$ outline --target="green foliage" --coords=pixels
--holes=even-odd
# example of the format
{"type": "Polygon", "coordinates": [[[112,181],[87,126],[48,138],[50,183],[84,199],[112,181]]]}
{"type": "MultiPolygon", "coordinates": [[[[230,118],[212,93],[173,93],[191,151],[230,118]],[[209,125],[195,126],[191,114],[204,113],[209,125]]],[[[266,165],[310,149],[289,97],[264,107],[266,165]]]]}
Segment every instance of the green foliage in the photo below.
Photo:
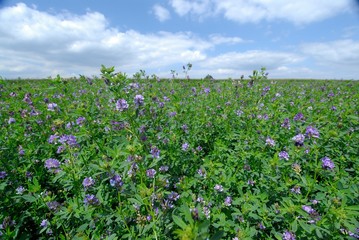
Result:
{"type": "MultiPolygon", "coordinates": [[[[2,239],[234,239],[282,239],[285,233],[295,235],[297,239],[349,239],[349,235],[357,234],[359,210],[358,162],[359,132],[358,110],[359,86],[355,81],[267,81],[265,69],[254,72],[250,80],[230,81],[196,80],[159,80],[154,74],[150,80],[142,69],[132,79],[120,72],[116,73],[115,68],[102,66],[101,77],[90,79],[81,75],[79,79],[63,79],[58,75],[55,79],[30,81],[2,81],[0,112],[0,219],[2,239]],[[300,133],[305,137],[302,143],[293,141],[300,133]]],[[[193,65],[186,65],[184,70],[189,71],[193,65]]]]}

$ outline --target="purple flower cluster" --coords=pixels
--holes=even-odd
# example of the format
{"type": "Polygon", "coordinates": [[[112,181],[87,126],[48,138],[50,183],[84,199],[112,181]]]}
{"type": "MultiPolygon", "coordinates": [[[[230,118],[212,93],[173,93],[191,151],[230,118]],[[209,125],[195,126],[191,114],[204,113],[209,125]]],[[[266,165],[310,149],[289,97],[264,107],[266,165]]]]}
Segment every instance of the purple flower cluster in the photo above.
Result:
{"type": "Polygon", "coordinates": [[[293,119],[296,121],[304,121],[304,116],[300,111],[299,113],[295,115],[293,119]]]}
{"type": "Polygon", "coordinates": [[[311,206],[303,205],[302,204],[302,209],[309,214],[314,214],[316,212],[311,206]]]}
{"type": "Polygon", "coordinates": [[[86,120],[84,117],[80,117],[76,120],[76,124],[80,126],[82,126],[86,120]]]}
{"type": "Polygon", "coordinates": [[[297,194],[301,194],[301,190],[300,186],[294,186],[291,190],[291,192],[297,194]]]}
{"type": "Polygon", "coordinates": [[[217,183],[214,187],[214,191],[215,190],[219,192],[223,192],[223,190],[224,190],[222,185],[218,184],[217,183]]]}
{"type": "Polygon", "coordinates": [[[110,185],[113,187],[119,188],[120,187],[124,184],[123,183],[121,176],[116,174],[116,175],[113,176],[110,180],[110,185]]]}
{"type": "Polygon", "coordinates": [[[43,219],[40,224],[40,227],[44,228],[48,227],[49,223],[50,224],[48,220],[47,219],[43,219]]]}
{"type": "Polygon", "coordinates": [[[317,129],[311,126],[308,126],[306,129],[306,133],[305,133],[307,137],[312,138],[310,137],[319,138],[319,133],[317,129]]]}
{"type": "Polygon", "coordinates": [[[232,200],[231,196],[227,196],[224,202],[224,205],[227,206],[231,206],[232,202],[232,200]]]}
{"type": "Polygon", "coordinates": [[[94,185],[95,183],[94,179],[91,177],[87,177],[83,180],[82,184],[85,189],[85,190],[94,185]]]}
{"type": "Polygon", "coordinates": [[[160,172],[167,172],[169,170],[169,166],[165,165],[163,167],[162,165],[159,169],[160,172]]]}
{"type": "Polygon", "coordinates": [[[289,118],[285,118],[282,124],[281,123],[281,127],[288,129],[290,129],[291,125],[290,124],[289,118]]]}
{"type": "Polygon", "coordinates": [[[183,151],[187,151],[189,147],[189,144],[186,142],[182,144],[182,149],[183,151]]]}
{"type": "Polygon", "coordinates": [[[140,106],[142,106],[144,103],[144,97],[141,95],[136,95],[134,98],[134,102],[137,107],[140,106]]]}
{"type": "Polygon", "coordinates": [[[46,204],[49,209],[53,211],[56,211],[60,208],[61,204],[59,202],[55,201],[49,201],[51,202],[47,202],[46,204]]]}
{"type": "Polygon", "coordinates": [[[157,173],[155,169],[150,169],[146,170],[146,173],[147,177],[151,178],[155,178],[154,177],[156,174],[157,173]]]}
{"type": "Polygon", "coordinates": [[[295,234],[287,230],[283,233],[282,238],[284,240],[295,240],[296,238],[295,234]]]}
{"type": "Polygon", "coordinates": [[[159,158],[160,156],[160,151],[156,146],[152,146],[150,151],[150,155],[151,154],[153,158],[159,158]]]}
{"type": "Polygon", "coordinates": [[[58,141],[62,144],[65,145],[67,145],[71,147],[77,147],[78,145],[77,141],[75,136],[71,135],[62,135],[58,141]]]}
{"type": "Polygon", "coordinates": [[[332,170],[335,166],[334,162],[329,158],[325,156],[325,157],[321,159],[322,161],[322,165],[323,169],[330,170],[332,170]]]}
{"type": "Polygon", "coordinates": [[[7,175],[8,174],[4,171],[0,171],[0,179],[4,179],[7,175]]]}
{"type": "Polygon", "coordinates": [[[50,111],[55,111],[58,107],[59,106],[55,103],[50,103],[47,105],[47,109],[50,111]]]}
{"type": "Polygon", "coordinates": [[[16,122],[15,118],[10,117],[8,121],[8,124],[11,124],[16,122]]]}
{"type": "Polygon", "coordinates": [[[267,137],[266,141],[266,145],[271,146],[269,147],[274,147],[275,145],[275,141],[269,137],[267,137]]]}
{"type": "Polygon", "coordinates": [[[47,168],[50,171],[55,173],[59,171],[60,169],[60,163],[57,159],[51,158],[50,158],[46,160],[44,165],[46,169],[47,168]]]}
{"type": "Polygon", "coordinates": [[[285,151],[280,151],[282,152],[278,152],[280,153],[278,154],[280,159],[284,159],[288,161],[289,159],[289,154],[285,151]]]}
{"type": "Polygon", "coordinates": [[[118,111],[122,111],[120,112],[127,110],[129,106],[126,100],[124,99],[119,99],[116,103],[116,110],[118,111]]]}
{"type": "Polygon", "coordinates": [[[98,199],[95,195],[91,194],[86,194],[85,198],[84,199],[84,204],[87,205],[99,205],[100,203],[98,199]]]}
{"type": "Polygon", "coordinates": [[[296,146],[303,146],[305,138],[306,137],[302,134],[297,134],[299,135],[294,136],[292,139],[295,143],[296,146]]]}
{"type": "Polygon", "coordinates": [[[16,194],[21,195],[25,192],[26,189],[22,186],[18,186],[20,187],[16,188],[16,194]]]}

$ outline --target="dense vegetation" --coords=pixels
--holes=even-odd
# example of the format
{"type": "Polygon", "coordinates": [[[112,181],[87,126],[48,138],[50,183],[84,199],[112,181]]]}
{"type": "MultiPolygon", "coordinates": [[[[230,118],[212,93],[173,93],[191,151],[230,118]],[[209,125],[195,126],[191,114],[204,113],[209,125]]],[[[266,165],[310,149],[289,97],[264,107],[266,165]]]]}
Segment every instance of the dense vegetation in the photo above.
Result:
{"type": "Polygon", "coordinates": [[[359,216],[359,131],[359,83],[354,81],[275,81],[254,77],[250,80],[238,80],[217,81],[210,78],[203,80],[145,79],[139,74],[130,79],[121,73],[114,73],[114,68],[102,68],[101,78],[62,79],[2,81],[0,92],[0,238],[9,239],[205,239],[345,239],[358,238],[359,216]]]}

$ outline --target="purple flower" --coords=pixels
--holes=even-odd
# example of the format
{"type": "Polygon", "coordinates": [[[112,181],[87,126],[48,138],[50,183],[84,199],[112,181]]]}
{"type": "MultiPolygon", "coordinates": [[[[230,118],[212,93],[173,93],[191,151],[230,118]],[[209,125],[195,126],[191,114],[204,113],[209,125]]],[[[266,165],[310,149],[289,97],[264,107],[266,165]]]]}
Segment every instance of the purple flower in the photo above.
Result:
{"type": "Polygon", "coordinates": [[[55,111],[57,108],[58,107],[56,103],[49,103],[47,106],[48,110],[51,111],[55,111]]]}
{"type": "Polygon", "coordinates": [[[8,174],[4,171],[0,171],[0,179],[4,179],[7,175],[8,174]]]}
{"type": "Polygon", "coordinates": [[[160,172],[167,172],[169,170],[169,166],[165,165],[163,167],[162,165],[159,169],[160,172]]]}
{"type": "Polygon", "coordinates": [[[187,133],[188,133],[188,127],[185,123],[184,125],[181,126],[183,127],[181,127],[184,132],[187,133]]]}
{"type": "Polygon", "coordinates": [[[201,169],[200,169],[196,172],[202,177],[206,177],[206,173],[205,170],[201,169]]]}
{"type": "Polygon", "coordinates": [[[91,194],[86,194],[85,198],[84,199],[84,204],[87,205],[99,205],[100,203],[98,199],[95,195],[91,194]]]}
{"type": "Polygon", "coordinates": [[[82,126],[86,119],[84,117],[80,117],[76,120],[76,124],[80,126],[82,126]]]}
{"type": "Polygon", "coordinates": [[[211,88],[204,88],[204,93],[209,94],[211,90],[209,89],[211,88]]]}
{"type": "Polygon", "coordinates": [[[23,194],[26,189],[22,186],[19,186],[16,190],[16,194],[21,195],[23,194]]]}
{"type": "Polygon", "coordinates": [[[266,141],[266,145],[273,147],[275,146],[275,141],[269,137],[267,137],[266,141]]]}
{"type": "Polygon", "coordinates": [[[49,139],[48,140],[49,143],[51,144],[56,142],[59,137],[60,136],[54,135],[50,135],[49,139]]]}
{"type": "Polygon", "coordinates": [[[259,223],[258,225],[259,229],[263,230],[267,228],[262,224],[264,223],[259,223]]]}
{"type": "Polygon", "coordinates": [[[173,192],[173,191],[166,197],[170,200],[173,201],[177,201],[180,197],[180,196],[177,192],[173,192]]]}
{"type": "Polygon", "coordinates": [[[223,192],[223,190],[224,190],[222,185],[218,184],[216,184],[214,188],[214,190],[218,191],[219,192],[223,192]]]}
{"type": "Polygon", "coordinates": [[[207,220],[208,219],[210,218],[210,208],[206,206],[203,207],[203,212],[207,220]]]}
{"type": "Polygon", "coordinates": [[[128,109],[129,106],[126,100],[124,99],[119,99],[116,103],[116,109],[117,111],[121,111],[121,112],[128,109]]]}
{"type": "Polygon", "coordinates": [[[15,118],[10,117],[8,121],[8,124],[11,124],[16,122],[15,118]]]}
{"type": "Polygon", "coordinates": [[[232,202],[232,198],[229,196],[227,196],[224,202],[224,205],[227,206],[231,206],[232,202]]]}
{"type": "Polygon", "coordinates": [[[305,136],[303,134],[299,134],[295,136],[291,139],[295,142],[296,147],[297,146],[301,146],[304,144],[305,136]]]}
{"type": "Polygon", "coordinates": [[[322,158],[322,167],[327,170],[332,170],[335,166],[333,162],[332,160],[331,162],[331,159],[327,157],[323,157],[325,158],[322,158]]]}
{"type": "Polygon", "coordinates": [[[51,159],[47,159],[45,162],[45,168],[47,168],[49,170],[58,169],[60,165],[60,163],[57,159],[49,158],[51,159]]]}
{"type": "Polygon", "coordinates": [[[288,118],[285,118],[282,124],[281,123],[281,127],[288,129],[290,129],[290,123],[288,118]]]}
{"type": "Polygon", "coordinates": [[[317,138],[319,138],[319,133],[317,129],[311,126],[308,126],[306,129],[306,136],[310,138],[312,137],[317,138]]]}
{"type": "Polygon", "coordinates": [[[19,146],[19,150],[17,151],[19,151],[19,155],[22,156],[26,155],[25,154],[25,152],[22,146],[19,146]]]}
{"type": "Polygon", "coordinates": [[[169,115],[171,117],[173,117],[177,115],[177,113],[175,112],[170,112],[169,115]]]}
{"type": "Polygon", "coordinates": [[[140,106],[143,105],[144,101],[144,97],[141,95],[136,95],[134,98],[134,102],[136,106],[140,106]]]}
{"type": "Polygon", "coordinates": [[[151,154],[153,158],[159,158],[160,156],[160,151],[156,146],[152,146],[150,151],[150,155],[151,154]]]}
{"type": "Polygon", "coordinates": [[[43,219],[40,224],[40,227],[45,228],[49,225],[49,221],[47,219],[43,219]]]}
{"type": "Polygon", "coordinates": [[[309,214],[315,214],[316,212],[311,206],[303,205],[302,204],[302,209],[309,214]]]}
{"type": "Polygon", "coordinates": [[[182,149],[183,151],[187,151],[189,147],[189,144],[186,142],[182,144],[182,149]]]}
{"type": "Polygon", "coordinates": [[[58,141],[62,144],[66,144],[70,146],[70,147],[74,147],[78,146],[78,144],[75,136],[71,135],[62,135],[58,141]]]}
{"type": "Polygon", "coordinates": [[[84,187],[86,189],[94,185],[95,183],[95,182],[92,177],[87,177],[83,180],[82,184],[84,187]]]}
{"type": "Polygon", "coordinates": [[[150,169],[146,170],[146,173],[147,177],[151,178],[155,178],[154,177],[156,173],[156,170],[154,169],[150,169]]]}
{"type": "Polygon", "coordinates": [[[301,191],[300,186],[294,186],[291,190],[291,192],[297,194],[301,194],[301,191]]]}
{"type": "Polygon", "coordinates": [[[295,237],[294,233],[291,232],[287,230],[283,233],[282,238],[284,240],[294,240],[296,239],[296,235],[295,237]]]}
{"type": "Polygon", "coordinates": [[[116,175],[113,176],[110,180],[110,185],[113,187],[121,187],[123,184],[121,176],[116,174],[116,175]]]}
{"type": "Polygon", "coordinates": [[[47,202],[46,204],[49,209],[53,211],[59,210],[57,209],[61,206],[60,203],[59,203],[56,201],[49,201],[51,202],[47,202]]]}
{"type": "Polygon", "coordinates": [[[240,110],[236,110],[235,112],[237,116],[241,116],[243,113],[244,112],[240,110]]]}
{"type": "Polygon", "coordinates": [[[290,160],[289,159],[289,154],[285,151],[280,151],[282,152],[278,152],[280,153],[278,154],[280,159],[290,160]]]}
{"type": "Polygon", "coordinates": [[[70,122],[66,124],[66,129],[71,129],[72,127],[73,125],[74,127],[74,122],[70,122]]]}
{"type": "Polygon", "coordinates": [[[300,111],[299,113],[295,115],[293,119],[296,121],[303,121],[304,120],[304,116],[300,111]]]}
{"type": "Polygon", "coordinates": [[[250,180],[248,180],[247,184],[251,186],[254,186],[255,182],[256,181],[250,180]]]}
{"type": "Polygon", "coordinates": [[[59,146],[56,152],[58,154],[62,153],[65,149],[65,146],[61,145],[62,146],[59,146]]]}

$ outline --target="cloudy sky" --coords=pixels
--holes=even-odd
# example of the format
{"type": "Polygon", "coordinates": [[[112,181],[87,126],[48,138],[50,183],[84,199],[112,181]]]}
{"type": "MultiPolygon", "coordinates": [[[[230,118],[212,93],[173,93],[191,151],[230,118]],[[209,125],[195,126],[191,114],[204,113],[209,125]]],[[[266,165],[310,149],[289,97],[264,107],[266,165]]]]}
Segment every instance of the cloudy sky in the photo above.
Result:
{"type": "Polygon", "coordinates": [[[215,78],[237,78],[243,75],[247,76],[255,69],[266,67],[270,78],[286,78],[359,79],[359,4],[353,0],[118,0],[63,0],[59,1],[41,0],[26,0],[22,1],[6,0],[0,2],[0,76],[8,79],[20,77],[25,78],[37,77],[42,78],[59,74],[63,77],[85,75],[100,75],[100,65],[115,66],[117,71],[125,72],[130,76],[141,69],[149,75],[155,74],[167,78],[171,77],[171,70],[175,70],[183,78],[182,66],[192,62],[193,67],[189,74],[193,78],[200,78],[210,74],[215,78]]]}

